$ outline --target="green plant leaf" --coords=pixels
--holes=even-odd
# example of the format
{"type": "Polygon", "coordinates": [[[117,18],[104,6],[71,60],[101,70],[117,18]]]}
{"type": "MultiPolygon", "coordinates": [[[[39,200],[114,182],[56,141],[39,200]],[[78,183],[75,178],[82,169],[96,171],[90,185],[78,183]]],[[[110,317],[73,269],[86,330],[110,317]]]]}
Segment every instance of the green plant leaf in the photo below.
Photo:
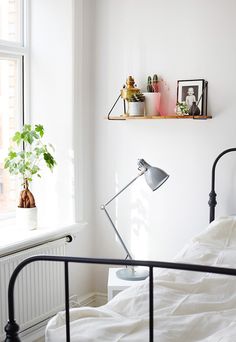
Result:
{"type": "Polygon", "coordinates": [[[33,135],[31,132],[26,132],[24,136],[24,141],[28,142],[30,145],[32,144],[34,140],[33,135]]]}
{"type": "Polygon", "coordinates": [[[18,144],[20,143],[21,139],[21,133],[17,131],[14,135],[12,139],[12,140],[18,144]]]}
{"type": "Polygon", "coordinates": [[[27,132],[31,131],[31,125],[29,124],[25,124],[23,127],[23,131],[25,132],[29,131],[27,132]]]}
{"type": "Polygon", "coordinates": [[[33,128],[30,124],[26,124],[21,131],[16,131],[12,138],[13,144],[7,156],[4,160],[4,168],[8,169],[9,173],[13,175],[21,175],[25,178],[27,178],[30,182],[35,174],[39,177],[41,177],[40,173],[39,175],[42,160],[51,171],[56,164],[55,158],[48,151],[48,147],[53,149],[52,145],[47,145],[42,142],[41,139],[44,134],[44,129],[42,125],[35,125],[33,128]],[[19,151],[19,147],[15,146],[23,142],[24,142],[24,150],[19,151]]]}
{"type": "Polygon", "coordinates": [[[32,175],[36,174],[39,170],[39,167],[35,165],[34,165],[32,169],[31,170],[32,175]]]}
{"type": "Polygon", "coordinates": [[[35,147],[35,153],[37,157],[38,157],[44,153],[45,151],[45,149],[43,148],[35,147]]]}
{"type": "Polygon", "coordinates": [[[35,131],[39,133],[40,137],[43,137],[44,133],[44,127],[41,125],[35,125],[35,131]]]}
{"type": "Polygon", "coordinates": [[[41,137],[34,131],[31,132],[32,136],[36,139],[39,139],[41,137]]]}
{"type": "Polygon", "coordinates": [[[49,168],[49,169],[53,170],[52,169],[55,165],[56,163],[53,157],[49,152],[45,152],[44,155],[44,159],[46,163],[49,168]]]}
{"type": "Polygon", "coordinates": [[[11,160],[17,157],[17,153],[13,151],[10,151],[8,155],[8,158],[11,160]]]}
{"type": "Polygon", "coordinates": [[[21,159],[24,159],[26,154],[25,151],[21,151],[20,153],[19,151],[19,155],[21,159]]]}
{"type": "Polygon", "coordinates": [[[9,159],[5,159],[4,168],[6,169],[10,166],[10,162],[9,159]]]}

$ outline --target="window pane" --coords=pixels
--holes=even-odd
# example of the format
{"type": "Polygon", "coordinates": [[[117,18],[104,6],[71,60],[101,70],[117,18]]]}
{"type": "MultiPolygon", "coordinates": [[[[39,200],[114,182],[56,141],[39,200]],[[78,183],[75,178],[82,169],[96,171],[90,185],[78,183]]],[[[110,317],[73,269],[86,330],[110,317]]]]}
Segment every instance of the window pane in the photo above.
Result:
{"type": "Polygon", "coordinates": [[[20,105],[19,101],[20,87],[20,59],[4,59],[0,57],[0,214],[6,214],[14,210],[16,206],[16,181],[14,177],[10,176],[8,172],[3,168],[4,164],[4,159],[7,155],[11,137],[19,127],[20,117],[20,105]]]}
{"type": "Polygon", "coordinates": [[[22,1],[20,0],[0,0],[0,39],[6,41],[14,42],[19,43],[22,41],[22,34],[21,9],[21,5],[22,1]]]}

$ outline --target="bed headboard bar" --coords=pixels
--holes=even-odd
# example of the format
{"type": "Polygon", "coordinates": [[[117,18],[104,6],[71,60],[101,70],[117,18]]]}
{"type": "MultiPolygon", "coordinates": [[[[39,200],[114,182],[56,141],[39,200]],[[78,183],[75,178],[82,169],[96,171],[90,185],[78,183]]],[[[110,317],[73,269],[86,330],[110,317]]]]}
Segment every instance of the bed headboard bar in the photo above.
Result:
{"type": "Polygon", "coordinates": [[[211,191],[209,195],[209,199],[208,203],[210,207],[210,215],[209,222],[212,222],[215,218],[215,208],[217,203],[216,198],[217,195],[215,191],[215,172],[216,166],[220,158],[227,153],[236,151],[236,148],[231,148],[226,150],[225,150],[221,153],[218,156],[214,162],[212,167],[211,186],[211,191]]]}

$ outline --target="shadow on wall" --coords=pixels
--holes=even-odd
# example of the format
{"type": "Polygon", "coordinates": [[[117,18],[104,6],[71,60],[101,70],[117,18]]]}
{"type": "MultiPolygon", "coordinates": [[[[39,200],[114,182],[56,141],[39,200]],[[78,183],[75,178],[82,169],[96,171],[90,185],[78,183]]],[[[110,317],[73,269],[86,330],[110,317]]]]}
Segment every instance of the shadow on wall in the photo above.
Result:
{"type": "Polygon", "coordinates": [[[135,259],[148,259],[148,240],[150,223],[149,220],[149,209],[147,197],[146,192],[142,188],[142,184],[137,184],[139,185],[133,191],[131,195],[130,222],[131,220],[130,233],[130,239],[131,253],[135,259]]]}
{"type": "MultiPolygon", "coordinates": [[[[150,226],[149,221],[149,209],[147,195],[148,188],[143,177],[142,178],[138,180],[133,184],[132,184],[130,189],[127,189],[126,194],[122,194],[118,197],[116,199],[114,204],[115,208],[113,212],[115,213],[114,220],[115,225],[131,255],[135,259],[148,259],[148,237],[149,233],[148,228],[150,226]]],[[[117,172],[115,175],[115,185],[116,189],[115,193],[118,193],[124,185],[123,183],[120,187],[117,172]]],[[[120,243],[116,236],[116,241],[120,244],[120,243]]],[[[120,246],[122,250],[123,248],[121,245],[120,246]]]]}

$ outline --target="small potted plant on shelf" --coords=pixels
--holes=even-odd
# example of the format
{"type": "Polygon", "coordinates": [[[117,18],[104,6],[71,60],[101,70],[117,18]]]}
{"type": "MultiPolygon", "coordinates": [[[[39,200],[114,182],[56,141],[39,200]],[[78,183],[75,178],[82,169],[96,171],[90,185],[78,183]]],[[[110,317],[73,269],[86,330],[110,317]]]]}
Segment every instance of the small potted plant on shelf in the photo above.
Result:
{"type": "Polygon", "coordinates": [[[144,92],[145,100],[145,115],[148,116],[153,116],[160,115],[159,111],[160,105],[160,97],[159,86],[158,84],[159,82],[157,74],[154,74],[153,78],[150,77],[152,76],[148,76],[146,89],[147,87],[147,92],[144,92]]]}
{"type": "Polygon", "coordinates": [[[56,163],[56,162],[50,150],[55,150],[51,144],[47,146],[42,140],[44,133],[44,127],[41,125],[35,125],[33,128],[30,124],[25,124],[21,131],[17,131],[12,138],[12,146],[10,147],[8,155],[5,159],[4,168],[8,170],[11,175],[20,175],[23,189],[20,193],[19,204],[16,213],[16,222],[18,227],[30,229],[37,229],[37,210],[34,197],[32,193],[29,189],[29,184],[32,180],[34,176],[41,177],[40,173],[42,165],[47,166],[52,171],[56,163]]]}
{"type": "Polygon", "coordinates": [[[130,98],[128,102],[128,112],[129,116],[144,116],[144,106],[145,98],[143,94],[141,93],[136,93],[138,94],[133,94],[130,98]]]}

